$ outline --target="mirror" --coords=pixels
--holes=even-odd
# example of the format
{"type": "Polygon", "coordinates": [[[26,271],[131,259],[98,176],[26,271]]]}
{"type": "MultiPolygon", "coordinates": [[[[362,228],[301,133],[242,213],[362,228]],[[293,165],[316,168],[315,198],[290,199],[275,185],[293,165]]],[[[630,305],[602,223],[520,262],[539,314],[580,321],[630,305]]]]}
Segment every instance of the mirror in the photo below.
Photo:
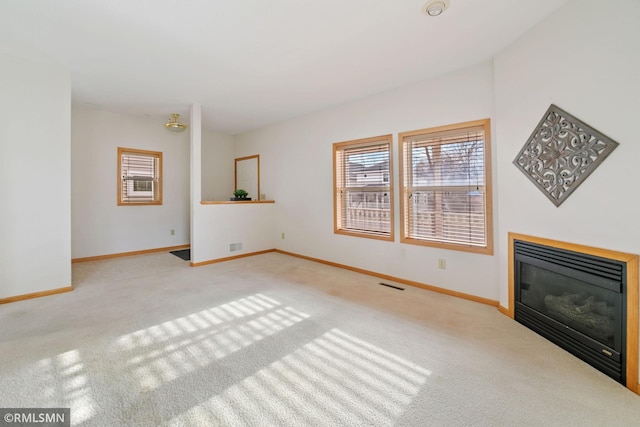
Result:
{"type": "Polygon", "coordinates": [[[239,189],[243,189],[248,192],[248,196],[253,200],[260,200],[260,168],[259,155],[254,155],[235,159],[235,190],[239,189]]]}

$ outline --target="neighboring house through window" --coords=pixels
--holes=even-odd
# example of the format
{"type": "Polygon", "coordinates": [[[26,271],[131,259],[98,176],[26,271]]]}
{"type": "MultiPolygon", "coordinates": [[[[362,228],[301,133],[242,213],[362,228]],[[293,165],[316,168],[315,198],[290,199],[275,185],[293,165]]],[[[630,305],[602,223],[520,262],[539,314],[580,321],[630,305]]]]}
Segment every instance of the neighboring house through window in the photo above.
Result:
{"type": "Polygon", "coordinates": [[[141,150],[118,147],[118,205],[162,205],[162,153],[153,151],[141,150]]]}
{"type": "Polygon", "coordinates": [[[393,240],[393,224],[392,161],[391,151],[392,135],[385,135],[376,137],[338,143],[333,144],[334,162],[334,233],[387,240],[393,240]]]}
{"type": "Polygon", "coordinates": [[[477,121],[415,131],[399,133],[401,176],[401,242],[488,254],[493,254],[490,149],[490,120],[477,121]]]}

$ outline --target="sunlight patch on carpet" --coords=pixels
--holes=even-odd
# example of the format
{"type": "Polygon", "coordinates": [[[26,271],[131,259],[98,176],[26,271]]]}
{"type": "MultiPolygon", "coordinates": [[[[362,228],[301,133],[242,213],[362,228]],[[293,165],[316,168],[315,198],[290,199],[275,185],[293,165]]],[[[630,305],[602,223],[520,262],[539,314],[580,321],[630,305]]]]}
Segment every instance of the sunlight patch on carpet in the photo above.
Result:
{"type": "Polygon", "coordinates": [[[170,425],[183,425],[195,422],[221,425],[391,425],[398,419],[420,390],[431,372],[396,355],[337,329],[333,329],[325,334],[208,400],[189,409],[171,420],[170,425]]]}
{"type": "Polygon", "coordinates": [[[79,350],[72,350],[53,357],[40,360],[38,364],[42,381],[42,394],[49,402],[50,407],[61,407],[70,408],[73,425],[87,421],[95,415],[96,409],[96,404],[91,394],[91,389],[79,350]]]}
{"type": "Polygon", "coordinates": [[[128,360],[127,365],[143,390],[148,391],[175,380],[207,365],[275,334],[308,318],[308,314],[298,311],[262,294],[257,294],[185,316],[122,336],[116,342],[115,350],[128,360]]]}

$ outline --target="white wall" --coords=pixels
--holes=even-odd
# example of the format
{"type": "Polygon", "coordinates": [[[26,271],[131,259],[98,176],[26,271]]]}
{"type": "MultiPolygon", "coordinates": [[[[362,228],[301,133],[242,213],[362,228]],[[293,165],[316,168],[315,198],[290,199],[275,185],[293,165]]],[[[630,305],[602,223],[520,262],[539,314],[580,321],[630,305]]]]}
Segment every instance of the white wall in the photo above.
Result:
{"type": "Polygon", "coordinates": [[[71,131],[72,227],[72,258],[78,258],[189,244],[189,133],[173,133],[166,130],[162,120],[118,114],[85,107],[73,107],[71,131]],[[158,206],[117,206],[117,146],[163,152],[163,204],[158,206]],[[169,234],[173,228],[175,235],[169,234]]]}
{"type": "Polygon", "coordinates": [[[206,130],[202,130],[201,156],[202,160],[202,200],[228,200],[233,195],[234,187],[234,137],[223,133],[215,132],[206,130]]]}
{"type": "Polygon", "coordinates": [[[394,137],[393,157],[396,184],[395,213],[399,212],[397,173],[398,169],[397,132],[493,117],[493,75],[491,63],[484,63],[446,76],[396,90],[326,111],[305,116],[249,133],[236,136],[236,157],[260,153],[261,167],[261,192],[276,201],[274,239],[277,248],[300,254],[445,288],[494,300],[498,298],[496,257],[404,244],[399,244],[399,214],[395,216],[396,242],[389,242],[333,234],[333,210],[332,143],[392,133],[394,137]],[[446,258],[447,270],[437,269],[438,258],[446,258]],[[282,231],[286,234],[284,240],[280,238],[282,231]]]}
{"type": "Polygon", "coordinates": [[[198,263],[272,249],[274,248],[274,204],[248,203],[238,202],[237,203],[210,205],[203,205],[196,207],[197,232],[192,243],[192,257],[191,262],[198,263]],[[242,243],[242,249],[232,251],[229,244],[242,243]]]}
{"type": "Polygon", "coordinates": [[[604,3],[593,0],[581,0],[568,3],[497,56],[495,60],[495,84],[500,208],[499,217],[500,302],[505,308],[508,304],[507,249],[507,235],[509,231],[632,253],[640,253],[640,199],[636,188],[640,178],[640,147],[637,128],[640,115],[640,2],[632,0],[617,0],[604,3]],[[511,163],[551,103],[555,104],[621,144],[599,167],[558,209],[511,163]]]}
{"type": "Polygon", "coordinates": [[[0,298],[15,296],[71,286],[70,196],[70,123],[71,86],[69,73],[51,65],[20,60],[0,54],[0,116],[2,120],[0,133],[0,298]]]}

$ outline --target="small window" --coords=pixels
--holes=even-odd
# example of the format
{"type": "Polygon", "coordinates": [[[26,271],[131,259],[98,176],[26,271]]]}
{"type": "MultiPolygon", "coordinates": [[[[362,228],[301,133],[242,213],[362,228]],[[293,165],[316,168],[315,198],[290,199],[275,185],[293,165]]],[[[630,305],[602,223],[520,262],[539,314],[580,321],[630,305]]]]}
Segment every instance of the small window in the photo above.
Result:
{"type": "Polygon", "coordinates": [[[118,205],[162,205],[162,153],[151,151],[131,149],[118,147],[118,205]]]}
{"type": "Polygon", "coordinates": [[[401,201],[401,242],[488,254],[493,254],[490,150],[490,120],[477,121],[409,132],[399,134],[402,184],[401,201]]]}
{"type": "Polygon", "coordinates": [[[392,159],[391,155],[392,135],[375,137],[333,144],[334,160],[334,229],[335,233],[393,241],[393,217],[392,213],[393,203],[392,185],[389,178],[392,174],[392,159]]]}

